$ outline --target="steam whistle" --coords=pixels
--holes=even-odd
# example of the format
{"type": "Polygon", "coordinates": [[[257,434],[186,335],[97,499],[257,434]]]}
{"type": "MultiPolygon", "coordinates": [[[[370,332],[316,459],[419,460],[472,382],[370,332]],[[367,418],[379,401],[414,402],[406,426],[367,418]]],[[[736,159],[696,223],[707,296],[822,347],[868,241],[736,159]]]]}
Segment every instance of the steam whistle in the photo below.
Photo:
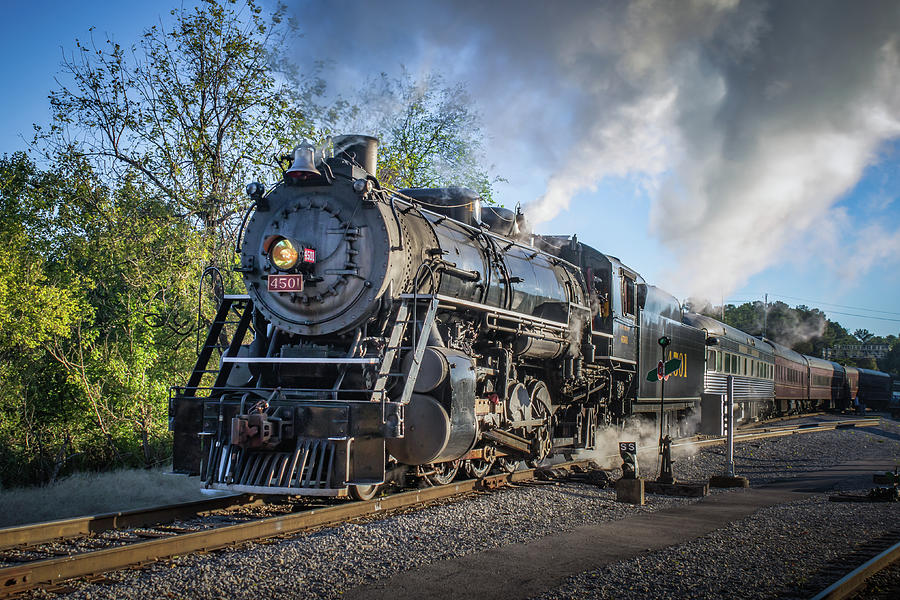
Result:
{"type": "Polygon", "coordinates": [[[637,479],[639,475],[639,471],[636,452],[636,441],[619,442],[619,449],[620,455],[623,461],[622,468],[622,479],[637,479]]]}

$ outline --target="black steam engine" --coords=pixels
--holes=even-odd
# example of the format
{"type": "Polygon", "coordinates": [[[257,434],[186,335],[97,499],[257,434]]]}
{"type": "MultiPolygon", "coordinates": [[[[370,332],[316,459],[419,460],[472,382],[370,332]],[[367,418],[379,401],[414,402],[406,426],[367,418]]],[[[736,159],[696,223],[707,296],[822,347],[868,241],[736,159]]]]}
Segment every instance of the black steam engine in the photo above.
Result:
{"type": "Polygon", "coordinates": [[[570,238],[532,236],[522,213],[483,205],[475,192],[462,188],[387,190],[375,178],[377,139],[361,136],[336,137],[331,155],[323,158],[311,145],[298,146],[283,181],[266,194],[258,183],[247,187],[253,202],[242,236],[239,268],[248,294],[223,297],[189,382],[174,394],[171,405],[176,471],[199,472],[208,486],[236,491],[367,497],[383,483],[417,477],[445,484],[461,469],[471,476],[593,446],[595,428],[658,408],[658,385],[641,376],[661,358],[680,358],[683,366],[666,385],[666,409],[674,416],[696,409],[701,397],[707,338],[703,330],[684,324],[679,303],[616,260],[570,238]],[[664,334],[673,341],[663,357],[655,341],[664,334]]]}

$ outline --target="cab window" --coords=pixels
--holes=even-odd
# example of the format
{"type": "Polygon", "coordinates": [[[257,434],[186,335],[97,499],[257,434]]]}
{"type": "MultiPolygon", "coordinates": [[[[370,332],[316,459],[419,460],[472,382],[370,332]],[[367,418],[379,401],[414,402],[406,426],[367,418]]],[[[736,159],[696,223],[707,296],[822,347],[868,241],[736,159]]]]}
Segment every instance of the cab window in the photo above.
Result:
{"type": "Polygon", "coordinates": [[[627,315],[636,316],[635,280],[623,274],[622,281],[622,298],[623,314],[627,315]]]}

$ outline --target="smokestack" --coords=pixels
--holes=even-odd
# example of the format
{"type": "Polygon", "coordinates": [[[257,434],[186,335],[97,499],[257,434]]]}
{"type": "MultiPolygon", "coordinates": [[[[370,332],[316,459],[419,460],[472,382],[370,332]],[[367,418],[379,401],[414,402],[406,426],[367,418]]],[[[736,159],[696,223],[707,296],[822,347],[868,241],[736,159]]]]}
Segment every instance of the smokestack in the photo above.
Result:
{"type": "Polygon", "coordinates": [[[377,161],[378,139],[372,136],[353,134],[334,136],[333,138],[334,156],[359,165],[369,173],[374,176],[376,175],[377,161]]]}

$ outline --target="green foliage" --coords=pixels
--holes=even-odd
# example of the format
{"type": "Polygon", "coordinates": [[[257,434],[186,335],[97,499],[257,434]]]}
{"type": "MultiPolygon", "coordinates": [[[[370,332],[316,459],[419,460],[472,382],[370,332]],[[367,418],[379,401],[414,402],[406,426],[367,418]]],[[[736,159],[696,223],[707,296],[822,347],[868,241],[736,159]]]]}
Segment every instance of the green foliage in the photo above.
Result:
{"type": "Polygon", "coordinates": [[[853,336],[861,343],[865,344],[872,340],[875,336],[870,332],[866,329],[858,329],[853,332],[853,336]]]}
{"type": "Polygon", "coordinates": [[[167,389],[174,374],[184,373],[191,360],[188,341],[194,326],[193,297],[199,266],[205,259],[201,236],[175,215],[159,199],[144,197],[131,179],[126,179],[120,188],[112,192],[96,186],[88,204],[73,203],[60,210],[65,266],[92,283],[83,300],[95,309],[92,319],[84,319],[68,338],[55,341],[48,350],[60,363],[86,402],[99,429],[118,462],[131,465],[136,458],[148,466],[160,460],[151,441],[164,435],[167,389]]]}
{"type": "Polygon", "coordinates": [[[852,358],[842,359],[840,363],[850,366],[874,370],[878,370],[878,365],[876,359],[873,357],[868,357],[864,358],[858,358],[854,359],[852,358]]]}
{"type": "MultiPolygon", "coordinates": [[[[750,334],[759,336],[763,335],[776,342],[806,354],[821,356],[822,350],[831,344],[831,340],[837,335],[845,335],[845,331],[841,334],[834,328],[841,326],[828,320],[823,312],[818,309],[811,309],[803,305],[792,308],[782,302],[773,302],[767,306],[762,302],[758,301],[737,306],[729,304],[725,306],[725,319],[726,323],[750,334]]],[[[720,318],[720,314],[710,313],[714,318],[720,318]]]]}
{"type": "Polygon", "coordinates": [[[885,358],[878,361],[878,369],[890,373],[896,379],[900,379],[900,340],[895,336],[891,335],[885,338],[885,343],[889,343],[891,348],[888,354],[885,358]]]}
{"type": "Polygon", "coordinates": [[[190,348],[184,343],[194,326],[194,285],[205,256],[201,236],[157,198],[144,196],[133,178],[126,178],[115,191],[103,185],[87,163],[66,157],[64,175],[38,171],[23,154],[0,161],[3,211],[3,269],[0,273],[0,311],[15,318],[0,326],[0,415],[0,476],[4,483],[52,479],[73,468],[104,468],[111,465],[151,465],[165,458],[167,388],[174,377],[182,377],[191,362],[190,348]]]}
{"type": "Polygon", "coordinates": [[[479,115],[470,108],[471,102],[463,86],[448,86],[439,75],[428,75],[417,81],[405,69],[400,78],[392,78],[383,73],[367,83],[358,103],[365,114],[365,123],[355,125],[373,132],[381,141],[378,169],[379,178],[385,185],[395,188],[419,187],[464,186],[474,189],[488,202],[493,202],[493,185],[502,179],[491,176],[485,164],[479,115]]]}
{"type": "Polygon", "coordinates": [[[45,223],[50,216],[53,201],[45,195],[52,192],[53,182],[47,177],[38,174],[32,162],[21,152],[9,157],[5,155],[0,160],[0,209],[2,216],[0,223],[0,353],[32,350],[53,337],[67,335],[82,308],[70,290],[52,284],[43,270],[54,249],[49,241],[45,223]]]}

